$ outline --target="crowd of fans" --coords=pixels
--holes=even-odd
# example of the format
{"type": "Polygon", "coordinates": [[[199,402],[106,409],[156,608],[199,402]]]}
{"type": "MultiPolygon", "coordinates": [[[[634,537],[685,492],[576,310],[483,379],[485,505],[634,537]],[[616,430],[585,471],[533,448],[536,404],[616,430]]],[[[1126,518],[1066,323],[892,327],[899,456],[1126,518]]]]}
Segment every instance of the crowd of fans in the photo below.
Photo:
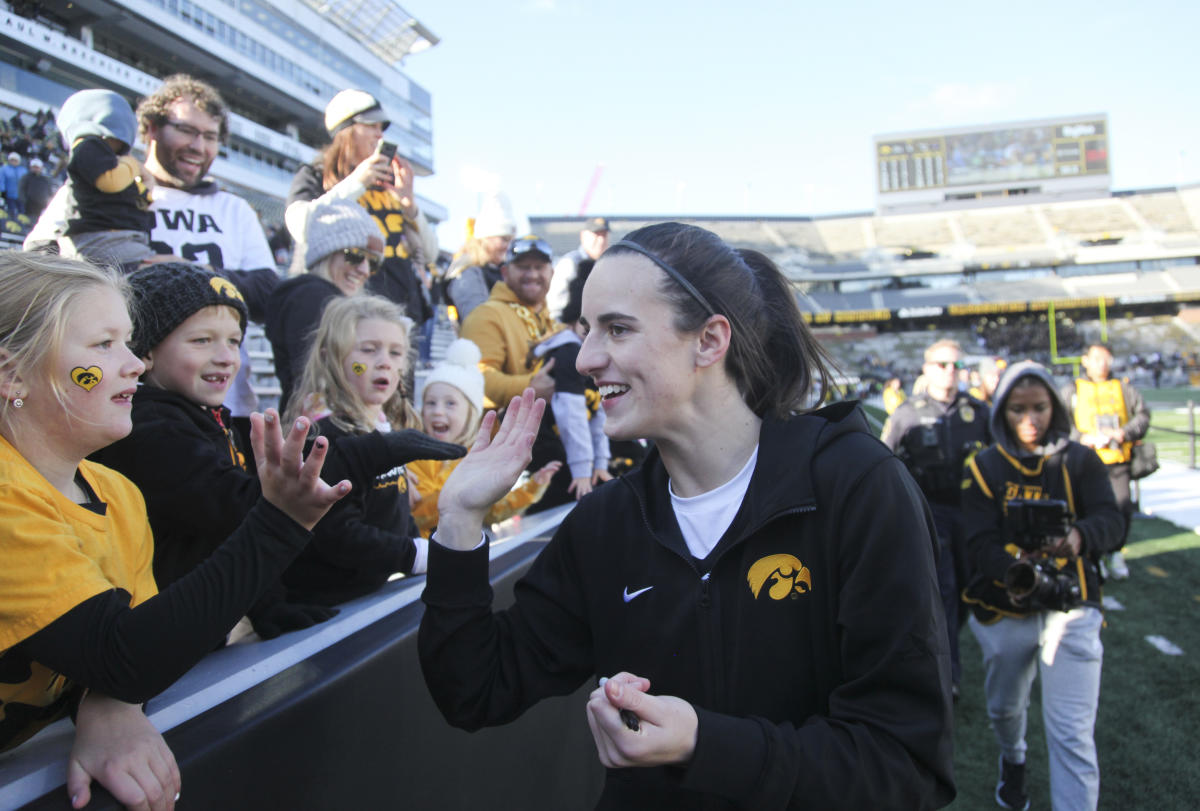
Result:
{"type": "MultiPolygon", "coordinates": [[[[760,482],[756,420],[788,441],[760,451],[782,480],[796,478],[789,441],[817,455],[828,441],[856,448],[840,468],[826,455],[821,479],[838,493],[869,478],[878,510],[854,518],[864,557],[896,555],[895,522],[907,527],[905,560],[930,571],[876,583],[879,570],[816,538],[806,569],[785,555],[748,581],[754,597],[806,596],[813,576],[847,576],[848,588],[897,590],[930,613],[904,635],[914,647],[880,653],[875,641],[883,618],[857,617],[828,655],[855,647],[854,673],[820,676],[821,690],[838,690],[837,679],[861,678],[872,717],[898,717],[888,691],[924,692],[929,734],[898,728],[878,745],[882,772],[856,788],[874,800],[923,807],[950,801],[948,703],[958,681],[957,628],[968,623],[961,595],[985,580],[993,585],[1015,562],[1003,544],[1007,461],[1014,460],[1028,498],[1059,498],[1029,459],[1052,456],[1087,488],[1071,508],[1079,523],[1035,547],[1099,572],[1101,554],[1118,551],[1129,525],[1128,494],[1112,497],[1130,446],[1146,431],[1135,389],[1112,411],[1108,366],[1060,393],[1033,360],[1006,376],[1007,359],[1048,359],[1045,324],[1030,319],[982,326],[986,362],[968,369],[952,340],[933,343],[909,392],[897,360],[863,357],[857,378],[833,376],[770,260],[686,225],[652,226],[610,246],[607,219],[588,220],[577,249],[561,259],[536,235],[520,235],[503,204],[489,200],[461,251],[443,274],[433,231],[415,201],[412,167],[386,141],[387,120],[377,99],[356,89],[332,98],[324,118],[332,143],[294,178],[283,227],[266,233],[245,200],[220,189],[206,174],[228,132],[227,109],[213,87],[176,75],[134,109],[108,91],[89,91],[62,126],[73,140],[64,154],[51,113],[12,117],[2,132],[8,164],[0,174],[8,219],[36,218],[23,251],[0,252],[0,515],[8,524],[0,596],[0,663],[19,680],[0,679],[0,750],[12,748],[69,712],[79,725],[68,783],[76,808],[86,803],[91,779],[101,779],[123,804],[170,809],[182,785],[172,755],[138,708],[223,641],[242,616],[262,639],[324,623],[344,603],[430,566],[439,517],[470,501],[481,518],[454,540],[466,554],[478,548],[477,526],[579,500],[648,458],[643,435],[660,439],[646,466],[690,462],[695,481],[657,470],[640,496],[609,486],[590,503],[619,502],[623,522],[638,502],[671,553],[717,581],[726,525],[775,541],[773,525],[742,526],[739,499],[798,521],[810,508],[760,482]],[[483,413],[512,403],[509,417],[529,431],[527,475],[518,485],[496,476],[478,505],[448,484],[478,433],[484,453],[494,423],[483,413]],[[886,392],[890,417],[882,438],[910,468],[911,480],[841,405],[817,418],[830,430],[807,435],[788,417],[817,384],[831,400],[886,392]],[[279,409],[259,414],[243,343],[250,322],[264,324],[283,391],[279,409]],[[691,453],[722,432],[737,436],[742,494],[705,505],[698,483],[734,457],[715,445],[699,466],[691,453]],[[673,407],[618,417],[620,442],[607,440],[602,398],[624,398],[629,380],[599,378],[614,367],[673,407]],[[627,260],[594,285],[612,306],[586,321],[581,294],[602,253],[627,260]],[[456,311],[460,338],[437,366],[429,355],[430,326],[448,308],[456,311]],[[643,277],[611,279],[646,259],[679,289],[660,297],[643,277]],[[118,782],[101,766],[116,755],[146,767],[118,782]],[[669,315],[673,329],[658,331],[620,309],[669,315]],[[962,473],[978,453],[974,490],[964,502],[962,473]],[[429,366],[425,389],[414,401],[416,365],[429,366]],[[544,420],[529,422],[534,394],[547,402],[544,420]],[[683,322],[698,324],[695,344],[676,338],[683,322]],[[128,153],[136,134],[147,147],[144,162],[128,153]],[[694,273],[713,256],[723,272],[694,273]],[[591,329],[606,350],[585,349],[591,329]]],[[[989,654],[989,703],[1003,757],[997,797],[1009,808],[1025,803],[1023,723],[999,726],[1027,696],[1030,679],[991,675],[1034,667],[1022,621],[1065,613],[1065,631],[1098,646],[1098,584],[1088,579],[1085,600],[1056,608],[1026,601],[1018,592],[971,592],[980,621],[969,624],[989,654]],[[999,611],[1006,620],[989,632],[980,611],[999,611]]],[[[1094,798],[1097,781],[1060,761],[1096,759],[1080,730],[1094,720],[1098,658],[1042,677],[1074,680],[1086,707],[1051,730],[1054,795],[1094,798]]],[[[618,734],[616,709],[649,686],[625,673],[588,705],[598,745],[618,734]]],[[[808,733],[736,728],[695,710],[664,724],[708,743],[808,733]]],[[[539,573],[549,591],[571,583],[576,562],[562,562],[561,571],[539,573]]],[[[599,631],[564,622],[552,629],[573,645],[599,631]]],[[[795,728],[831,702],[815,685],[795,728]]],[[[605,765],[642,764],[615,739],[605,765]]],[[[752,790],[788,795],[794,781],[781,778],[752,790]]],[[[1059,347],[1080,342],[1071,325],[1063,325],[1059,347]]],[[[496,442],[517,431],[506,421],[496,442]]],[[[829,631],[829,616],[807,628],[829,631]]],[[[814,534],[807,518],[794,531],[814,534]]]]}

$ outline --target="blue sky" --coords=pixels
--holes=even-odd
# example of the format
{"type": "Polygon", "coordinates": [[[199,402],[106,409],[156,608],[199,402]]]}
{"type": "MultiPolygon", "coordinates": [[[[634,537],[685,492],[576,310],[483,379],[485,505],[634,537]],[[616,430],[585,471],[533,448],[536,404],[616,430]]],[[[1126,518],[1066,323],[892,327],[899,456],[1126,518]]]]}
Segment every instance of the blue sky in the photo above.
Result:
{"type": "Polygon", "coordinates": [[[458,248],[463,219],[473,214],[482,193],[500,188],[520,215],[576,215],[597,167],[603,167],[586,213],[672,215],[809,215],[871,210],[875,203],[872,136],[881,133],[1107,112],[1113,189],[1140,188],[1200,181],[1200,61],[1197,57],[1200,4],[1151,0],[1141,2],[914,2],[659,2],[655,0],[532,0],[438,3],[404,0],[403,5],[442,39],[435,48],[408,58],[402,70],[432,93],[436,177],[419,179],[418,192],[449,207],[451,219],[439,232],[444,249],[458,248]]]}

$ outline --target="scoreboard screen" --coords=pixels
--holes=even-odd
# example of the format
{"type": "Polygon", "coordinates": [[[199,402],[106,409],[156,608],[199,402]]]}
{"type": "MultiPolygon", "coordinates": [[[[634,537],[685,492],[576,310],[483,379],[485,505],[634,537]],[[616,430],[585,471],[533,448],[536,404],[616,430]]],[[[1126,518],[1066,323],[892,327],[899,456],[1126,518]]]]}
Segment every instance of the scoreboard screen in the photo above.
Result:
{"type": "Polygon", "coordinates": [[[1109,162],[1106,120],[1089,118],[1085,119],[1067,119],[1038,124],[1002,126],[983,129],[908,136],[880,137],[875,140],[878,188],[880,193],[1032,181],[1109,174],[1109,162]]]}

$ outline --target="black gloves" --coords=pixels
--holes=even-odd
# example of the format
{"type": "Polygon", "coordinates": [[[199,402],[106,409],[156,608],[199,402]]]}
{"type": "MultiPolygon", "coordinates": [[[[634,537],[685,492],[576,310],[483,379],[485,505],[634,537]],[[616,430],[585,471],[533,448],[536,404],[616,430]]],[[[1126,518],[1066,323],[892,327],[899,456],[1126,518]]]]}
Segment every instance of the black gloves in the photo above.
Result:
{"type": "Polygon", "coordinates": [[[349,479],[355,487],[361,488],[377,477],[397,467],[419,459],[438,460],[458,459],[466,454],[466,449],[459,445],[436,440],[417,430],[407,429],[402,431],[382,432],[376,431],[366,434],[340,437],[331,446],[324,468],[323,478],[328,482],[335,483],[343,478],[349,479]]]}
{"type": "Polygon", "coordinates": [[[285,632],[307,628],[331,618],[338,613],[338,609],[324,606],[297,603],[279,602],[262,609],[251,613],[250,618],[255,631],[261,639],[272,639],[285,632]]]}

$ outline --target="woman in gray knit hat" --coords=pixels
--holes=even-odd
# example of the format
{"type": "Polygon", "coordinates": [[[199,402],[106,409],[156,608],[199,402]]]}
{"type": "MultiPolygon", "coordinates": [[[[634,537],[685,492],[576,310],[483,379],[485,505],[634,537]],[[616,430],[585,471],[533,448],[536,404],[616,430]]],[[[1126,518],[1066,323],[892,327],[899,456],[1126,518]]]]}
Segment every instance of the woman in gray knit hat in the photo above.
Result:
{"type": "Polygon", "coordinates": [[[374,219],[361,207],[351,201],[335,201],[314,206],[309,216],[304,261],[306,272],[286,280],[277,287],[268,302],[265,330],[273,349],[276,375],[281,385],[280,410],[286,409],[294,384],[304,367],[312,335],[329,300],[338,295],[352,296],[362,291],[367,281],[378,269],[382,261],[384,248],[383,236],[374,219]]]}

